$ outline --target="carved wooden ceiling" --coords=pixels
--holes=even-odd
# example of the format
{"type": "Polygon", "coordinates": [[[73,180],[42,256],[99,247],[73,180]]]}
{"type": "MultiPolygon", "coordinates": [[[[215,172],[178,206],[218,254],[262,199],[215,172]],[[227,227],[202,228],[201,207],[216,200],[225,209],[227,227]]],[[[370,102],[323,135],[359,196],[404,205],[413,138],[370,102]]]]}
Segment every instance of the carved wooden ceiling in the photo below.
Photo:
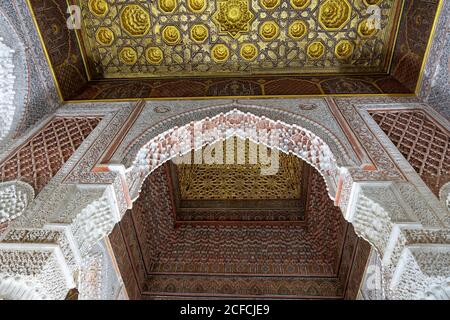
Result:
{"type": "Polygon", "coordinates": [[[296,156],[278,152],[252,142],[248,139],[244,140],[236,137],[232,137],[174,159],[170,164],[170,176],[176,209],[176,223],[226,221],[254,222],[258,221],[299,222],[304,221],[306,203],[309,185],[309,176],[310,166],[296,156]]]}
{"type": "Polygon", "coordinates": [[[156,1],[84,0],[79,2],[82,8],[82,40],[85,50],[85,58],[93,78],[116,78],[221,75],[302,73],[355,73],[386,72],[393,52],[392,48],[398,25],[397,13],[402,1],[390,0],[292,0],[288,1],[272,0],[161,0],[156,1]],[[368,6],[379,5],[379,22],[369,19],[374,13],[368,6]]]}
{"type": "Polygon", "coordinates": [[[61,99],[65,101],[90,101],[94,100],[227,97],[287,97],[307,95],[375,95],[379,94],[414,95],[421,78],[428,46],[442,0],[247,0],[28,0],[61,99]],[[68,9],[68,5],[74,5],[81,10],[68,9]],[[68,18],[68,12],[72,11],[72,20],[68,18]]]}

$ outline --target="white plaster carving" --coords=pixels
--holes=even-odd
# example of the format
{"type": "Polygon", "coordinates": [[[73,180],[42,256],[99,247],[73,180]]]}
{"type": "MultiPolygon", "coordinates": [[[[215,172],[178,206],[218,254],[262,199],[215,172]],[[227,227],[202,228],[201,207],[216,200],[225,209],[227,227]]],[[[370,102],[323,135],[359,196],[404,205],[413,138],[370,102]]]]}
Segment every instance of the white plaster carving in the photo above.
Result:
{"type": "MultiPolygon", "coordinates": [[[[286,127],[281,135],[283,152],[291,151],[308,161],[329,178],[329,184],[333,187],[330,193],[334,196],[339,178],[344,179],[341,196],[345,204],[345,218],[354,224],[356,232],[373,244],[381,258],[383,290],[387,299],[434,298],[441,297],[448,277],[448,252],[443,249],[450,243],[449,233],[441,212],[426,200],[418,186],[401,178],[401,172],[385,151],[379,141],[370,151],[382,170],[376,171],[364,171],[354,167],[349,170],[338,166],[335,159],[347,157],[343,155],[334,155],[326,143],[311,132],[294,125],[287,126],[283,123],[235,110],[219,115],[227,120],[219,122],[220,126],[215,126],[214,117],[205,119],[200,123],[212,125],[206,143],[233,135],[245,136],[242,132],[243,128],[254,125],[253,120],[263,121],[270,126],[286,127]],[[420,279],[420,285],[414,286],[415,279],[420,279]],[[422,252],[414,249],[420,243],[422,252]],[[441,246],[441,251],[434,250],[434,246],[441,246]],[[301,135],[307,139],[293,139],[301,135]],[[426,261],[433,261],[431,269],[426,261]]],[[[67,276],[58,279],[67,279],[76,272],[80,272],[81,298],[97,299],[105,296],[101,289],[105,271],[100,253],[94,249],[97,242],[111,231],[115,223],[119,221],[127,203],[125,194],[130,190],[132,195],[136,196],[145,177],[158,166],[175,155],[202,146],[193,140],[193,145],[180,142],[192,133],[184,123],[152,137],[142,149],[131,168],[102,174],[89,172],[104,150],[104,146],[111,141],[124,118],[110,117],[111,122],[105,130],[107,137],[92,138],[93,145],[85,158],[81,159],[66,181],[73,183],[80,181],[96,184],[90,187],[83,185],[69,187],[62,182],[62,177],[57,176],[54,194],[39,213],[39,223],[35,223],[36,218],[30,216],[34,227],[49,228],[52,223],[59,223],[66,226],[65,242],[52,240],[51,244],[60,249],[54,273],[67,276]]],[[[22,258],[14,255],[19,249],[28,254],[34,253],[33,249],[24,245],[26,237],[15,237],[14,228],[27,226],[27,220],[23,219],[20,223],[14,225],[0,245],[0,255],[8,256],[9,270],[0,272],[4,277],[13,277],[18,271],[11,271],[13,266],[21,265],[22,258]],[[21,239],[11,244],[14,238],[21,239]]],[[[70,288],[70,281],[59,280],[59,299],[63,296],[62,292],[70,288]]],[[[366,142],[375,139],[359,118],[357,122],[361,132],[368,132],[366,142]]],[[[252,137],[258,142],[274,148],[269,136],[252,137]]],[[[43,267],[38,264],[33,274],[42,274],[43,267]]],[[[42,278],[35,277],[27,280],[39,284],[42,278]]],[[[37,260],[50,261],[50,255],[46,254],[37,260]]],[[[350,113],[352,109],[348,106],[345,112],[350,113]]]]}
{"type": "Polygon", "coordinates": [[[0,111],[1,115],[0,120],[0,141],[4,139],[10,132],[10,131],[13,126],[13,122],[16,109],[14,102],[15,93],[14,86],[15,77],[14,74],[14,65],[13,60],[14,50],[10,48],[3,43],[3,38],[0,37],[0,111]]]}
{"type": "Polygon", "coordinates": [[[131,167],[127,169],[128,177],[140,179],[140,182],[128,181],[129,185],[134,186],[131,190],[132,198],[136,198],[146,176],[165,162],[179,155],[183,155],[192,150],[197,150],[205,146],[233,136],[237,136],[243,139],[248,139],[271,148],[275,148],[286,153],[293,153],[317,169],[324,176],[331,199],[335,198],[337,181],[341,170],[337,165],[336,158],[327,144],[313,133],[297,125],[291,125],[278,121],[233,109],[226,113],[221,113],[214,117],[192,122],[180,127],[173,128],[153,138],[141,147],[135,158],[131,167]]]}
{"type": "Polygon", "coordinates": [[[398,263],[389,288],[392,299],[414,299],[425,298],[429,299],[442,297],[442,295],[448,293],[448,282],[450,278],[450,245],[421,246],[418,245],[405,247],[398,263]]]}
{"type": "Polygon", "coordinates": [[[6,298],[20,298],[20,295],[24,294],[28,297],[53,300],[64,299],[69,289],[74,287],[72,275],[66,263],[60,248],[56,245],[48,244],[0,243],[0,288],[3,288],[6,292],[0,291],[0,296],[6,296],[6,298]],[[22,293],[17,296],[11,296],[11,292],[12,288],[18,288],[22,293]],[[24,290],[24,282],[29,289],[24,290]]]}
{"type": "Polygon", "coordinates": [[[21,215],[25,210],[30,202],[34,199],[34,191],[32,187],[26,183],[19,181],[12,181],[10,182],[0,183],[0,224],[14,219],[21,215]]]}
{"type": "Polygon", "coordinates": [[[449,182],[443,186],[440,191],[440,199],[443,205],[450,211],[450,182],[449,182]]]}

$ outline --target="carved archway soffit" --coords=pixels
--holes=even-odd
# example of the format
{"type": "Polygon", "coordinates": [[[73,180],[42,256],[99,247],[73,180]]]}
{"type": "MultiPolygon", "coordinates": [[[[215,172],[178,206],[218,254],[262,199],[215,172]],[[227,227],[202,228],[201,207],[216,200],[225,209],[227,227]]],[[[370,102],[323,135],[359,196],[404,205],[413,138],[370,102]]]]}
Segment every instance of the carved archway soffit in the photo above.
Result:
{"type": "Polygon", "coordinates": [[[135,158],[131,167],[127,169],[127,176],[132,179],[138,175],[141,181],[140,185],[150,173],[165,162],[179,155],[186,154],[193,149],[198,150],[205,146],[235,135],[244,139],[248,138],[256,143],[262,144],[270,148],[275,148],[283,152],[295,154],[317,169],[325,178],[331,199],[335,199],[337,181],[341,172],[336,160],[329,146],[320,138],[308,130],[304,129],[297,125],[289,125],[281,121],[274,121],[267,118],[258,116],[235,109],[226,113],[220,113],[214,117],[192,122],[184,126],[176,127],[153,138],[142,147],[135,158]]]}

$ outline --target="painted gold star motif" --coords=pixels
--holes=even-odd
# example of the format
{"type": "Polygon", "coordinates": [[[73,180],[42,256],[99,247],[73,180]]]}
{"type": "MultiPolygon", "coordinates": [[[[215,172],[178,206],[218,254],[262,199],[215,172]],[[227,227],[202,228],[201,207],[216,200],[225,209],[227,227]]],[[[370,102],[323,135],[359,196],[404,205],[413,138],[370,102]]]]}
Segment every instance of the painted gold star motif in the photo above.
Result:
{"type": "Polygon", "coordinates": [[[213,18],[219,28],[219,32],[223,34],[228,34],[234,38],[239,37],[240,33],[248,32],[250,29],[250,23],[254,18],[254,14],[250,11],[249,6],[248,0],[226,0],[224,1],[218,1],[218,9],[213,18]]]}

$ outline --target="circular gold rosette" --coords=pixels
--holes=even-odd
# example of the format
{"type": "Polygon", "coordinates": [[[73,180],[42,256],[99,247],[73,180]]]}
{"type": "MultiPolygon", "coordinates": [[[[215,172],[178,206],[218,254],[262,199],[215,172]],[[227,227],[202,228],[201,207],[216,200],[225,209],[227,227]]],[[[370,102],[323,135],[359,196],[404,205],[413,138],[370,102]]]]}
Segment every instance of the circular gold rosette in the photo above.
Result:
{"type": "Polygon", "coordinates": [[[211,53],[212,55],[213,60],[220,63],[225,62],[229,57],[229,50],[227,46],[223,44],[216,44],[212,49],[211,53]]]}
{"type": "Polygon", "coordinates": [[[358,33],[361,37],[365,38],[369,38],[375,35],[377,31],[375,21],[374,19],[365,19],[359,24],[358,29],[358,33]]]}
{"type": "Polygon", "coordinates": [[[249,43],[247,44],[243,44],[240,51],[241,56],[246,60],[250,61],[255,59],[258,53],[258,50],[255,45],[249,43]]]}
{"type": "Polygon", "coordinates": [[[189,9],[193,12],[198,13],[203,11],[206,7],[206,0],[187,0],[189,9]]]}
{"type": "Polygon", "coordinates": [[[166,26],[163,30],[162,35],[165,42],[170,45],[174,45],[178,44],[181,39],[181,35],[179,30],[174,26],[166,26]]]}
{"type": "Polygon", "coordinates": [[[203,42],[207,39],[208,35],[208,30],[206,26],[202,25],[194,25],[191,29],[191,37],[194,41],[199,42],[203,42]]]}
{"type": "Polygon", "coordinates": [[[106,27],[101,27],[97,30],[96,35],[96,39],[98,43],[104,46],[109,46],[113,43],[115,38],[114,34],[112,30],[106,27]]]}
{"type": "Polygon", "coordinates": [[[163,59],[163,53],[161,49],[157,47],[151,47],[146,50],[146,59],[149,63],[157,65],[161,63],[163,59]]]}
{"type": "Polygon", "coordinates": [[[122,49],[119,54],[119,59],[125,64],[130,65],[134,65],[137,61],[138,58],[137,53],[133,48],[129,47],[126,47],[122,49]]]}
{"type": "Polygon", "coordinates": [[[174,11],[177,5],[177,0],[159,0],[158,3],[160,10],[167,13],[170,13],[174,11]]]}
{"type": "Polygon", "coordinates": [[[346,59],[352,56],[354,48],[354,46],[350,41],[346,40],[342,40],[336,45],[335,50],[335,54],[337,58],[342,59],[346,59]]]}
{"type": "Polygon", "coordinates": [[[264,40],[271,40],[275,38],[278,34],[279,32],[279,28],[277,24],[273,21],[265,21],[261,26],[259,31],[261,36],[264,40]]]}
{"type": "Polygon", "coordinates": [[[143,36],[147,34],[150,28],[150,16],[141,6],[137,5],[127,5],[123,10],[121,14],[120,19],[122,27],[126,32],[132,36],[143,36]]]}
{"type": "Polygon", "coordinates": [[[334,31],[339,30],[347,24],[350,19],[351,15],[351,7],[347,0],[327,0],[320,6],[319,13],[319,22],[323,28],[327,30],[334,31]]]}
{"type": "Polygon", "coordinates": [[[309,57],[310,58],[315,60],[321,58],[325,52],[325,48],[323,44],[319,41],[315,41],[310,44],[307,49],[307,54],[309,57]]]}
{"type": "Polygon", "coordinates": [[[310,0],[291,0],[290,2],[293,7],[297,9],[304,9],[310,5],[310,0]]]}
{"type": "Polygon", "coordinates": [[[305,22],[301,20],[296,20],[298,21],[295,21],[289,26],[288,33],[290,37],[297,40],[303,38],[307,33],[308,28],[305,22]]]}
{"type": "Polygon", "coordinates": [[[109,9],[106,0],[90,0],[88,4],[88,7],[91,13],[98,17],[102,17],[106,15],[109,9]]]}
{"type": "Polygon", "coordinates": [[[275,8],[279,6],[280,2],[280,0],[260,0],[260,2],[261,6],[265,8],[270,10],[275,8]]]}

